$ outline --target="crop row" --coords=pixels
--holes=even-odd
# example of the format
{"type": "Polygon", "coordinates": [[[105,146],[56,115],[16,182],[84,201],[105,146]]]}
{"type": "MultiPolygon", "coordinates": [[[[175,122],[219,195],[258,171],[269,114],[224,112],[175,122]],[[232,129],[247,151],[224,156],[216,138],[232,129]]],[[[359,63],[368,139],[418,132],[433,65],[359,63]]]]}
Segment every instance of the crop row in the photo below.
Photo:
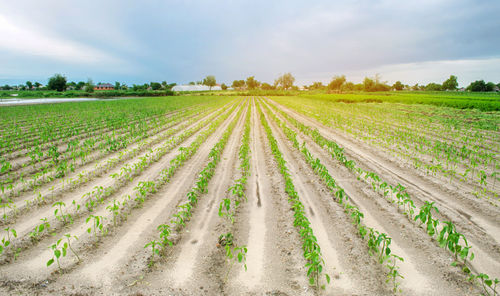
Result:
{"type": "MultiPolygon", "coordinates": [[[[172,245],[171,237],[172,230],[180,231],[190,219],[201,195],[207,192],[208,183],[213,176],[227,142],[241,116],[243,107],[238,110],[236,115],[227,128],[219,140],[210,151],[209,156],[209,162],[200,172],[194,186],[192,188],[187,194],[187,200],[179,205],[178,205],[176,214],[173,214],[168,224],[162,224],[158,225],[157,229],[159,232],[159,240],[153,239],[145,245],[145,248],[151,247],[151,252],[150,265],[154,264],[155,260],[155,256],[161,256],[165,253],[167,248],[172,245]]],[[[179,159],[179,161],[184,161],[183,159],[179,159]]]]}
{"type": "Polygon", "coordinates": [[[433,202],[425,201],[421,207],[417,208],[413,200],[410,196],[405,187],[400,184],[392,185],[373,172],[368,171],[358,167],[354,161],[347,158],[344,153],[344,149],[334,142],[327,139],[319,133],[319,131],[303,124],[271,104],[273,108],[303,133],[308,136],[322,148],[329,152],[329,154],[352,172],[356,174],[359,179],[368,180],[374,191],[378,193],[393,204],[397,204],[399,209],[407,216],[410,221],[418,221],[419,225],[423,225],[428,235],[436,240],[439,244],[439,246],[448,250],[452,253],[455,259],[452,265],[462,264],[462,271],[469,276],[469,280],[477,282],[482,285],[492,286],[492,283],[498,282],[498,279],[490,280],[488,275],[479,272],[477,275],[472,274],[470,267],[466,263],[474,259],[474,253],[470,251],[471,247],[468,243],[467,239],[464,234],[460,233],[452,221],[441,221],[432,215],[440,212],[433,202]]]}
{"type": "MultiPolygon", "coordinates": [[[[320,275],[322,274],[324,265],[324,260],[321,253],[321,249],[311,227],[311,224],[305,213],[304,206],[300,200],[295,188],[284,158],[272,133],[272,131],[259,105],[258,106],[258,111],[260,115],[261,122],[264,128],[273,154],[285,182],[285,191],[288,196],[294,212],[294,226],[298,228],[302,241],[302,246],[304,258],[306,259],[307,276],[308,276],[310,285],[320,286],[320,275]]],[[[330,283],[330,276],[326,273],[324,273],[327,283],[330,283]]]]}
{"type": "Polygon", "coordinates": [[[187,114],[183,113],[170,117],[161,120],[161,125],[149,126],[146,125],[142,128],[126,134],[118,135],[114,133],[101,135],[91,139],[88,139],[81,143],[76,140],[69,143],[66,151],[59,151],[56,145],[49,148],[45,153],[40,150],[35,158],[42,156],[35,160],[22,164],[23,170],[14,173],[15,167],[11,166],[11,171],[7,171],[8,175],[7,178],[2,178],[2,184],[0,185],[10,191],[10,196],[32,189],[35,189],[43,184],[65,176],[70,172],[74,171],[78,167],[117,151],[124,149],[132,143],[148,137],[174,125],[189,114],[195,114],[195,109],[187,114]],[[21,188],[14,192],[13,190],[17,183],[21,188]],[[39,167],[35,166],[37,162],[41,163],[39,167]]]}
{"type": "MultiPolygon", "coordinates": [[[[155,179],[150,181],[141,181],[134,189],[134,199],[129,195],[123,197],[122,202],[115,200],[106,207],[112,219],[97,215],[89,215],[86,220],[86,223],[90,223],[90,227],[86,230],[90,234],[98,241],[101,236],[106,235],[111,226],[116,227],[117,223],[125,220],[129,212],[134,208],[140,207],[145,201],[148,196],[157,192],[164,184],[168,183],[175,172],[179,168],[194,154],[200,146],[231,114],[238,104],[235,104],[230,110],[218,118],[209,125],[207,129],[203,130],[197,137],[188,147],[180,149],[180,153],[173,159],[172,159],[168,168],[163,169],[155,179]]],[[[63,255],[64,244],[59,245],[56,243],[53,249],[54,253],[47,263],[48,266],[63,255]]],[[[204,121],[199,125],[206,126],[209,121],[204,121]]],[[[169,229],[164,229],[165,232],[170,233],[169,229]]],[[[64,240],[65,236],[60,239],[64,240]]]]}
{"type": "MultiPolygon", "coordinates": [[[[251,102],[249,104],[246,116],[243,135],[240,147],[238,151],[238,157],[240,164],[239,168],[240,172],[240,178],[235,181],[235,184],[229,187],[228,191],[232,197],[223,198],[219,205],[218,216],[233,224],[237,210],[242,202],[247,201],[245,191],[248,177],[250,176],[250,134],[251,102]]],[[[245,270],[247,270],[246,261],[246,256],[248,249],[246,245],[238,245],[235,241],[234,236],[231,231],[224,233],[220,233],[218,242],[219,246],[224,247],[225,251],[226,260],[229,266],[226,272],[225,281],[227,281],[228,276],[233,266],[236,262],[243,263],[245,270]]]]}
{"type": "MultiPolygon", "coordinates": [[[[446,177],[460,181],[473,181],[475,185],[484,189],[475,194],[494,194],[497,181],[500,175],[500,168],[494,152],[490,149],[485,149],[481,147],[491,147],[496,141],[484,143],[481,133],[475,133],[473,139],[466,135],[467,131],[453,137],[464,140],[459,144],[453,144],[442,140],[442,135],[438,138],[425,136],[418,128],[406,128],[412,123],[404,121],[399,128],[395,129],[389,124],[377,124],[372,117],[367,119],[363,118],[364,114],[371,113],[367,110],[360,111],[358,106],[353,107],[342,104],[328,104],[328,112],[323,105],[317,105],[307,107],[302,104],[299,106],[286,103],[298,111],[314,118],[327,125],[331,125],[366,141],[379,145],[412,163],[415,167],[431,174],[441,173],[446,177]]],[[[372,115],[375,116],[388,111],[381,111],[372,115]]],[[[421,129],[423,121],[418,121],[421,129]]],[[[435,127],[427,127],[433,130],[435,127]]]]}
{"type": "MultiPolygon", "coordinates": [[[[138,161],[124,169],[122,168],[120,175],[114,177],[118,179],[114,184],[106,187],[100,186],[95,187],[92,191],[83,195],[81,201],[73,200],[70,205],[72,209],[67,208],[66,204],[61,201],[56,202],[51,206],[55,208],[54,215],[55,220],[50,223],[49,217],[43,218],[41,223],[35,226],[33,230],[29,235],[31,242],[37,242],[43,237],[56,229],[55,221],[59,221],[59,224],[65,225],[72,223],[75,219],[83,214],[82,209],[86,208],[88,212],[94,212],[96,207],[104,203],[107,197],[114,193],[125,184],[132,181],[134,177],[142,172],[146,168],[158,160],[169,151],[181,143],[187,138],[211,122],[211,124],[208,129],[204,130],[197,138],[190,147],[191,148],[201,144],[214,130],[223,120],[225,120],[236,106],[235,104],[229,111],[222,109],[208,118],[200,122],[194,127],[184,131],[182,134],[163,143],[162,146],[148,153],[138,161]]],[[[115,206],[119,205],[122,213],[126,209],[131,202],[131,196],[123,197],[123,202],[114,201],[111,205],[107,207],[108,211],[113,213],[113,220],[116,221],[118,210],[115,206]]],[[[133,201],[140,203],[144,201],[145,197],[143,193],[145,188],[149,188],[150,182],[140,182],[138,186],[134,189],[137,193],[133,201]]],[[[90,215],[96,224],[93,230],[102,228],[104,217],[96,215],[90,215]]],[[[181,158],[186,158],[185,148],[181,148],[181,154],[173,160],[181,158]]],[[[169,170],[175,169],[180,164],[174,165],[169,170]]],[[[161,173],[163,175],[167,173],[165,168],[161,173]]],[[[20,241],[17,246],[24,245],[20,241]]],[[[25,239],[24,244],[28,243],[25,239]]],[[[120,214],[121,217],[125,216],[120,214]]]]}
{"type": "Polygon", "coordinates": [[[334,200],[344,208],[345,213],[349,215],[353,224],[357,227],[359,236],[367,241],[368,252],[372,256],[376,256],[379,263],[388,268],[387,279],[392,282],[394,292],[398,291],[399,284],[396,280],[403,277],[399,272],[397,261],[405,261],[402,257],[395,254],[391,251],[390,245],[392,240],[388,234],[379,231],[371,227],[366,226],[363,222],[364,214],[354,205],[349,202],[349,198],[343,189],[328,172],[327,168],[323,165],[319,159],[314,157],[307,148],[305,142],[300,144],[294,131],[287,127],[285,122],[282,121],[271,112],[265,104],[264,106],[267,112],[280,128],[281,127],[284,133],[295,148],[302,153],[306,161],[329,189],[332,193],[334,200]]]}
{"type": "MultiPolygon", "coordinates": [[[[2,203],[1,206],[4,211],[3,220],[4,224],[10,216],[14,216],[21,212],[28,210],[33,206],[45,204],[60,196],[65,192],[84,184],[96,177],[101,175],[120,163],[137,155],[143,150],[150,147],[154,144],[159,143],[171,137],[172,135],[181,131],[193,123],[204,117],[208,111],[200,114],[200,115],[188,120],[183,124],[176,128],[172,128],[154,138],[147,138],[138,143],[138,144],[135,148],[127,149],[119,152],[119,155],[108,159],[104,162],[97,164],[93,170],[85,171],[80,172],[75,178],[63,179],[61,181],[62,185],[57,189],[53,186],[44,194],[36,190],[33,199],[29,200],[25,200],[25,205],[21,202],[14,203],[11,199],[7,199],[7,201],[2,203]],[[14,213],[8,215],[10,212],[14,213]]],[[[128,171],[130,173],[132,169],[126,165],[120,172],[121,175],[128,171]]],[[[179,117],[176,122],[180,122],[184,119],[179,117]]],[[[120,176],[114,176],[115,178],[120,176]]]]}

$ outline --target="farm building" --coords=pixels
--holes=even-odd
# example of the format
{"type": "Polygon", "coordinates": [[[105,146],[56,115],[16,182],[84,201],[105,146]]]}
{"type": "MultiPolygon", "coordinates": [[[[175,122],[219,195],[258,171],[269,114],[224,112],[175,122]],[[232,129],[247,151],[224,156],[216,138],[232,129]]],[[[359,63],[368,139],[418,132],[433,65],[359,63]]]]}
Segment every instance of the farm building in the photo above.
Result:
{"type": "Polygon", "coordinates": [[[103,83],[105,84],[99,84],[94,87],[94,90],[113,90],[114,88],[114,86],[113,85],[108,83],[103,83]]]}

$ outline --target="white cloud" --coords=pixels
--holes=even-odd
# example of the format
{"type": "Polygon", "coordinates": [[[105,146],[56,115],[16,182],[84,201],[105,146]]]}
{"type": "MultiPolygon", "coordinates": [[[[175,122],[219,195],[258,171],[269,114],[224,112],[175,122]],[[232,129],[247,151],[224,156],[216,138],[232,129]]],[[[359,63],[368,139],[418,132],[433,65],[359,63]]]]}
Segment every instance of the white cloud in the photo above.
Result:
{"type": "Polygon", "coordinates": [[[37,31],[31,24],[18,24],[0,14],[0,36],[2,36],[2,42],[0,42],[0,50],[32,56],[38,56],[75,64],[95,64],[105,62],[106,64],[118,62],[117,59],[99,50],[86,45],[49,35],[41,31],[37,31]]]}

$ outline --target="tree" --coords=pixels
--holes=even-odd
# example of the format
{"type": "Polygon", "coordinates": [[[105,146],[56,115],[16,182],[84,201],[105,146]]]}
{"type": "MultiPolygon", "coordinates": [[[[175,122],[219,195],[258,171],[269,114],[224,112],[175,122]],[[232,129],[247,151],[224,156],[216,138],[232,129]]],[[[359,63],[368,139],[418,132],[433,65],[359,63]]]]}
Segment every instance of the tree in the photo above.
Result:
{"type": "Polygon", "coordinates": [[[189,85],[195,85],[195,82],[191,81],[190,83],[189,81],[189,85]]]}
{"type": "Polygon", "coordinates": [[[216,80],[215,76],[211,75],[207,75],[203,80],[203,85],[209,86],[209,90],[211,90],[212,87],[216,85],[216,80]]]}
{"type": "Polygon", "coordinates": [[[467,88],[468,91],[477,92],[481,92],[486,91],[486,83],[483,81],[485,80],[478,80],[471,83],[470,84],[467,88]]]}
{"type": "Polygon", "coordinates": [[[256,80],[255,80],[254,76],[253,76],[246,78],[246,84],[249,89],[254,89],[260,86],[260,82],[256,80]]]}
{"type": "Polygon", "coordinates": [[[59,74],[55,74],[54,76],[50,77],[48,83],[47,88],[50,90],[64,91],[66,88],[67,81],[66,77],[63,76],[59,74]]]}
{"type": "Polygon", "coordinates": [[[223,90],[227,90],[228,86],[224,83],[221,84],[221,89],[223,90]]]}
{"type": "Polygon", "coordinates": [[[363,82],[363,87],[365,91],[375,91],[375,82],[374,80],[367,77],[366,76],[363,82]]]}
{"type": "Polygon", "coordinates": [[[276,88],[274,86],[264,82],[264,83],[261,84],[261,89],[266,90],[271,90],[276,88]]]}
{"type": "Polygon", "coordinates": [[[346,82],[343,87],[344,90],[352,91],[355,90],[356,87],[354,83],[352,82],[346,82]]]}
{"type": "Polygon", "coordinates": [[[150,85],[152,90],[158,90],[162,88],[160,87],[162,87],[160,83],[156,82],[151,82],[150,85]]]}
{"type": "Polygon", "coordinates": [[[75,89],[78,90],[80,90],[84,88],[85,84],[86,83],[82,81],[78,81],[80,82],[76,83],[75,89]]]}
{"type": "Polygon", "coordinates": [[[396,81],[393,85],[392,88],[398,91],[399,91],[403,90],[404,86],[400,81],[396,81]]]}
{"type": "Polygon", "coordinates": [[[33,88],[33,85],[31,81],[27,81],[26,84],[27,89],[30,90],[33,88]]]}
{"type": "Polygon", "coordinates": [[[339,76],[335,76],[332,80],[328,85],[328,89],[331,90],[335,90],[340,91],[340,90],[342,86],[345,82],[346,81],[346,77],[343,75],[339,76]]]}
{"type": "Polygon", "coordinates": [[[486,83],[485,91],[489,92],[494,91],[494,90],[496,86],[493,82],[490,82],[486,83]]]}
{"type": "Polygon", "coordinates": [[[232,87],[236,89],[237,88],[241,88],[245,86],[245,81],[243,80],[234,80],[232,84],[232,87]]]}
{"type": "Polygon", "coordinates": [[[87,82],[84,87],[84,91],[89,92],[94,92],[94,84],[92,80],[92,79],[89,78],[87,81],[87,82]]]}
{"type": "Polygon", "coordinates": [[[307,88],[310,90],[324,89],[326,87],[321,83],[323,82],[313,82],[313,84],[312,84],[307,88]]]}
{"type": "Polygon", "coordinates": [[[275,85],[278,86],[278,85],[282,88],[286,90],[292,87],[295,80],[291,73],[286,73],[276,79],[275,81],[275,85]]]}
{"type": "Polygon", "coordinates": [[[121,85],[120,82],[116,81],[115,84],[114,89],[116,90],[120,90],[121,85]]]}
{"type": "Polygon", "coordinates": [[[447,80],[443,82],[442,87],[443,90],[456,90],[458,87],[457,77],[453,75],[451,75],[447,80]]]}
{"type": "Polygon", "coordinates": [[[11,90],[12,88],[12,87],[6,84],[7,85],[5,85],[1,88],[4,90],[11,90]]]}
{"type": "Polygon", "coordinates": [[[441,91],[443,89],[442,86],[442,85],[435,83],[430,83],[425,86],[425,90],[430,91],[441,91]]]}
{"type": "Polygon", "coordinates": [[[41,87],[41,84],[39,82],[35,82],[34,85],[36,89],[37,87],[37,89],[41,87]]]}

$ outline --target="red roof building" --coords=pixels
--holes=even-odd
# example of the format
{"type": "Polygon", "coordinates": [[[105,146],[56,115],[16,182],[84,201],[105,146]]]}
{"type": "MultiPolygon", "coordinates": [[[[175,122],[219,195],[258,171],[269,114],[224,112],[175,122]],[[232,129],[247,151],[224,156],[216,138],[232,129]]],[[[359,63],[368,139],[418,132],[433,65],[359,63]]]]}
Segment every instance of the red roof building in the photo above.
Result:
{"type": "Polygon", "coordinates": [[[113,90],[114,88],[114,86],[113,85],[108,83],[103,83],[105,84],[99,84],[95,86],[94,85],[94,90],[113,90]]]}

